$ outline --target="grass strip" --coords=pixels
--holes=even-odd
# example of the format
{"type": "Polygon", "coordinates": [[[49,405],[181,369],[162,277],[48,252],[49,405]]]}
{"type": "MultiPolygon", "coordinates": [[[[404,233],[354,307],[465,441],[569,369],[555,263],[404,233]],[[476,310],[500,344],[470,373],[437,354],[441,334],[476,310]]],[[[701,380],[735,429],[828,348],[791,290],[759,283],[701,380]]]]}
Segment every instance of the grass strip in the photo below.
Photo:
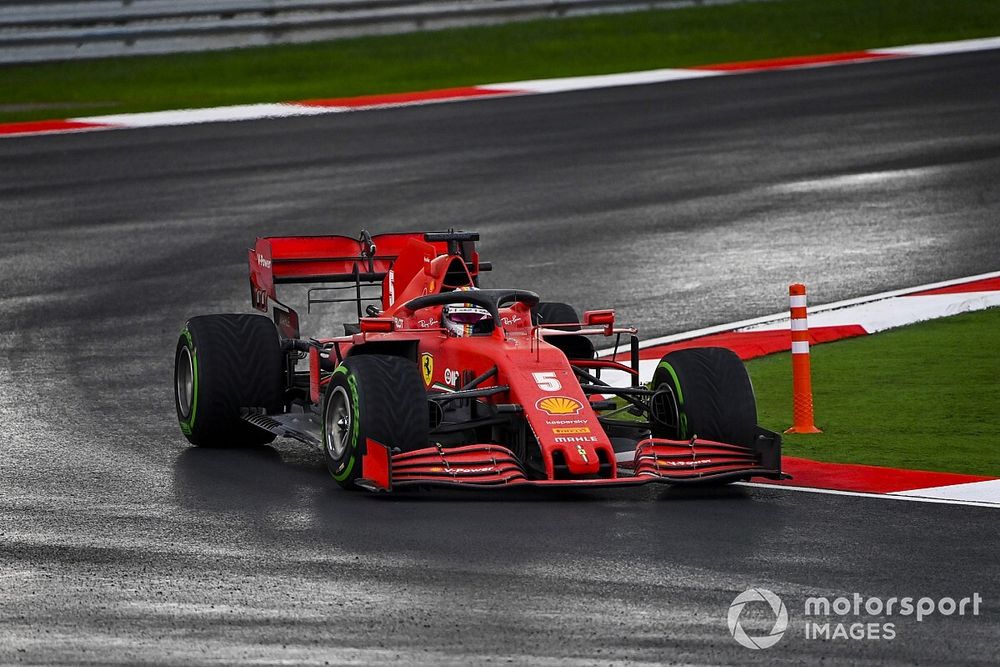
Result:
{"type": "Polygon", "coordinates": [[[854,50],[875,47],[1000,35],[1000,3],[987,0],[837,0],[781,0],[543,21],[342,40],[312,44],[240,49],[219,52],[120,58],[0,67],[0,121],[27,120],[397,92],[538,78],[607,73],[854,50]]]}
{"type": "MultiPolygon", "coordinates": [[[[812,347],[811,354],[816,422],[823,435],[784,435],[784,454],[817,460],[996,476],[1000,475],[1000,311],[996,308],[913,325],[883,333],[812,347]]],[[[792,424],[791,354],[781,353],[747,362],[757,396],[759,422],[769,428],[782,429],[792,424]]]]}

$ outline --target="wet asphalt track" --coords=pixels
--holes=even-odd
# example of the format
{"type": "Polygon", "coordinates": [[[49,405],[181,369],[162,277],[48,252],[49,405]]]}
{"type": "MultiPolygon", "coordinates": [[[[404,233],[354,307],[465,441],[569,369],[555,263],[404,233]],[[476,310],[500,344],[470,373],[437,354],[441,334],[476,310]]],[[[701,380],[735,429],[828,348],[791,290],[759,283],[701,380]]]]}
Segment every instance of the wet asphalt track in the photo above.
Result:
{"type": "MultiPolygon", "coordinates": [[[[1000,51],[987,53],[335,116],[0,141],[0,350],[0,425],[0,663],[385,662],[800,662],[996,663],[1000,613],[997,513],[986,509],[739,488],[696,494],[647,489],[557,496],[420,495],[393,501],[340,492],[328,478],[318,455],[295,443],[244,453],[188,449],[172,417],[171,368],[176,331],[189,314],[247,310],[245,251],[256,235],[457,227],[482,231],[484,256],[497,264],[489,285],[527,287],[583,307],[613,306],[654,335],[778,311],[788,282],[806,280],[816,303],[1000,268],[1000,51]],[[803,601],[808,595],[965,596],[983,594],[982,616],[878,619],[898,622],[892,642],[803,639],[803,601]],[[753,653],[728,636],[725,617],[732,598],[750,585],[767,587],[785,598],[792,626],[777,647],[753,653]]],[[[771,627],[761,609],[747,607],[749,630],[771,627]]]]}

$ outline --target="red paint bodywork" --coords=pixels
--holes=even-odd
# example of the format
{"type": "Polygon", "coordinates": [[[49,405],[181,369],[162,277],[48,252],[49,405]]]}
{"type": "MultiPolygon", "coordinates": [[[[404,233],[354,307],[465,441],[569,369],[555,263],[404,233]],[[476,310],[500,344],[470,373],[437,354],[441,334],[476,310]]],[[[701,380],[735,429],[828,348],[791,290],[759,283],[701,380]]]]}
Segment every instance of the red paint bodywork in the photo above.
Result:
{"type": "MultiPolygon", "coordinates": [[[[531,307],[520,301],[499,310],[500,318],[492,333],[454,338],[440,326],[441,305],[412,310],[404,306],[413,299],[477,284],[480,266],[478,252],[466,247],[462,255],[450,254],[447,242],[426,242],[421,234],[387,234],[370,237],[376,251],[365,258],[365,242],[342,236],[260,238],[249,252],[251,293],[254,306],[266,313],[270,305],[283,336],[298,337],[296,314],[277,300],[276,285],[285,282],[321,282],[366,274],[371,282],[382,280],[382,304],[376,317],[361,318],[359,334],[317,340],[335,361],[380,345],[406,343],[415,347],[418,366],[429,356],[424,382],[429,392],[454,391],[465,381],[496,368],[496,373],[476,389],[506,386],[509,390],[480,399],[493,404],[520,405],[525,419],[540,448],[546,479],[529,479],[522,462],[502,443],[476,443],[446,448],[429,442],[426,449],[389,455],[393,443],[370,443],[362,460],[365,487],[378,491],[411,484],[631,485],[655,481],[684,481],[741,471],[774,476],[781,472],[762,468],[748,448],[697,440],[688,442],[648,439],[638,443],[633,460],[624,464],[633,474],[621,477],[613,447],[571,365],[587,369],[616,367],[638,377],[638,369],[611,360],[584,360],[573,362],[558,348],[542,339],[543,328],[531,324],[531,307]],[[556,479],[556,457],[565,471],[556,479]]],[[[587,312],[580,334],[598,335],[635,334],[635,329],[614,327],[614,310],[587,312]]],[[[318,388],[326,383],[310,351],[310,395],[315,404],[318,388]]]]}

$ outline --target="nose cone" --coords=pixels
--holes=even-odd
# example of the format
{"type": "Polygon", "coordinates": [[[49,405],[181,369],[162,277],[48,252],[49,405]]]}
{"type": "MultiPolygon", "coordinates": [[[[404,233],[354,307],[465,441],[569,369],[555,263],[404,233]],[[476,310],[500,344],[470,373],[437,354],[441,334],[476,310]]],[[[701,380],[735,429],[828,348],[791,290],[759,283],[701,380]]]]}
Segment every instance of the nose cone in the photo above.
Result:
{"type": "MultiPolygon", "coordinates": [[[[564,353],[560,350],[543,342],[534,342],[528,354],[508,355],[502,375],[511,388],[512,401],[522,406],[524,415],[538,444],[547,477],[553,479],[593,478],[600,475],[612,477],[616,474],[615,456],[609,440],[564,353]]],[[[516,337],[507,344],[516,349],[516,337]]]]}
{"type": "Polygon", "coordinates": [[[567,436],[563,438],[557,437],[557,441],[564,439],[571,442],[560,444],[568,470],[572,476],[597,474],[600,469],[600,462],[594,442],[588,441],[597,439],[584,436],[567,436]]]}

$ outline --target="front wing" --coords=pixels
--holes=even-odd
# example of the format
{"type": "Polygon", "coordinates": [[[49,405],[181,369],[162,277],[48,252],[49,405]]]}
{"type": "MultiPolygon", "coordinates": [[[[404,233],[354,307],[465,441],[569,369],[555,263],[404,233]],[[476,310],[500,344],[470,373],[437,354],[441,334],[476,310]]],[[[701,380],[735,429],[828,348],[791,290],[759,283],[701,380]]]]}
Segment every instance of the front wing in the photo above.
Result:
{"type": "Polygon", "coordinates": [[[440,486],[476,488],[545,487],[567,488],[633,486],[651,483],[684,484],[716,484],[758,477],[781,479],[779,438],[770,439],[760,433],[757,440],[763,444],[758,449],[700,439],[685,441],[651,438],[638,442],[632,463],[619,464],[616,477],[576,479],[530,479],[521,463],[510,449],[498,444],[477,444],[448,448],[439,445],[392,455],[387,446],[369,439],[363,462],[364,478],[357,481],[358,485],[371,491],[390,491],[397,488],[421,486],[440,486]]]}

